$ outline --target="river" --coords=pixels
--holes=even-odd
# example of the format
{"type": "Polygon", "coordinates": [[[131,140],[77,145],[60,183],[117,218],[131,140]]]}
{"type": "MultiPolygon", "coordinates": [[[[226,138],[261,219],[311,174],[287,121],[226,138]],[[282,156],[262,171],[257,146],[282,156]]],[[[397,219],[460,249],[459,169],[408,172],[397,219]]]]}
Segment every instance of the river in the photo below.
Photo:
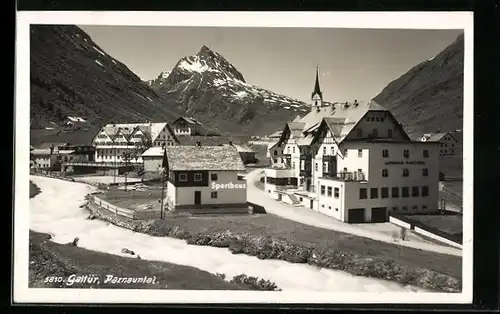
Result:
{"type": "Polygon", "coordinates": [[[145,260],[155,260],[195,267],[213,273],[223,273],[229,278],[242,273],[273,281],[284,291],[359,292],[428,292],[423,289],[408,286],[404,287],[394,282],[366,277],[354,276],[346,272],[321,268],[305,264],[296,264],[278,260],[261,260],[255,257],[241,254],[232,254],[228,249],[203,246],[188,245],[185,241],[166,237],[155,237],[125,229],[97,220],[87,220],[88,210],[79,207],[84,201],[84,196],[94,190],[92,186],[82,183],[71,182],[45,177],[31,176],[30,179],[41,189],[41,193],[30,200],[30,228],[35,231],[52,234],[52,241],[59,243],[70,243],[75,237],[79,237],[78,247],[123,256],[131,257],[121,253],[122,248],[133,250],[145,260]]]}

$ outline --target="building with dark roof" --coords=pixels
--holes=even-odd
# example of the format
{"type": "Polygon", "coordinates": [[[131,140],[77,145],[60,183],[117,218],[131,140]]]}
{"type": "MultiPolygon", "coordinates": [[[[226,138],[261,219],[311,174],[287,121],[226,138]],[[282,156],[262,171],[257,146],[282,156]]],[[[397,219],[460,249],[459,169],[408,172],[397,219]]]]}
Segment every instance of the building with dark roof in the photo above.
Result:
{"type": "Polygon", "coordinates": [[[440,151],[440,156],[452,156],[461,154],[461,147],[460,143],[456,137],[450,132],[438,132],[436,133],[426,133],[421,136],[420,140],[424,142],[434,142],[439,143],[440,151]]]}
{"type": "Polygon", "coordinates": [[[236,148],[232,146],[199,146],[176,146],[166,147],[166,165],[165,169],[168,179],[167,186],[166,207],[169,211],[184,212],[242,213],[248,213],[246,181],[240,179],[238,175],[246,169],[236,148]]]}

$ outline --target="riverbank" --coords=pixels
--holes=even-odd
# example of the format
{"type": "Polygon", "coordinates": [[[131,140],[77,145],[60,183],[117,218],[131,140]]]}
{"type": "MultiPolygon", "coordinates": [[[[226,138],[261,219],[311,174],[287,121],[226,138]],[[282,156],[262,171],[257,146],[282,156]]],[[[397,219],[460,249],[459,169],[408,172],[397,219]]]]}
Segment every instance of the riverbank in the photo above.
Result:
{"type": "MultiPolygon", "coordinates": [[[[28,281],[31,288],[101,288],[130,289],[167,289],[190,290],[259,290],[276,291],[280,289],[272,282],[243,274],[238,275],[230,279],[221,274],[213,274],[196,268],[169,263],[143,260],[139,259],[137,255],[126,257],[92,251],[68,244],[60,244],[50,241],[50,234],[35,232],[30,230],[29,241],[29,270],[28,281]],[[88,282],[78,282],[83,279],[82,275],[96,275],[85,279],[99,278],[88,282]],[[117,278],[130,278],[131,282],[119,283],[117,278]],[[106,282],[108,275],[117,279],[106,282]],[[138,278],[146,278],[153,282],[149,282],[138,278]],[[64,281],[59,281],[54,278],[62,278],[64,281]]],[[[30,180],[30,199],[41,193],[41,189],[30,180]]]]}
{"type": "MultiPolygon", "coordinates": [[[[117,226],[98,219],[88,219],[90,213],[84,208],[85,196],[96,189],[86,184],[41,177],[32,176],[31,180],[42,188],[43,193],[30,201],[30,226],[33,231],[52,234],[51,242],[66,244],[78,238],[78,247],[94,251],[121,256],[131,257],[127,254],[123,255],[123,248],[129,249],[141,256],[142,260],[159,261],[192,267],[214,274],[223,274],[228,278],[233,278],[242,273],[252,277],[264,278],[274,283],[285,292],[303,291],[331,293],[367,292],[371,293],[400,292],[411,293],[430,292],[432,291],[411,285],[404,285],[392,281],[353,275],[345,271],[323,268],[303,263],[293,263],[280,259],[263,259],[245,254],[233,254],[229,249],[210,246],[190,245],[184,240],[167,237],[153,236],[117,226]]],[[[249,278],[246,283],[254,281],[249,278]]]]}
{"type": "MultiPolygon", "coordinates": [[[[233,254],[241,253],[263,259],[276,259],[294,263],[305,263],[324,268],[344,271],[353,275],[388,280],[404,285],[411,285],[434,291],[445,292],[461,292],[461,270],[453,266],[461,261],[455,256],[439,254],[381,243],[382,247],[371,245],[377,242],[367,239],[364,244],[365,255],[359,254],[360,248],[349,248],[349,239],[351,235],[336,233],[326,229],[317,233],[315,239],[301,231],[312,227],[306,226],[298,226],[297,223],[280,218],[275,220],[281,223],[269,226],[270,215],[261,216],[268,228],[258,224],[259,217],[236,218],[232,217],[216,218],[168,217],[164,220],[146,221],[138,221],[114,215],[92,203],[88,203],[87,208],[91,213],[90,218],[103,220],[120,227],[158,237],[170,237],[184,240],[189,244],[226,248],[233,254]],[[441,259],[435,265],[436,259],[425,260],[426,256],[441,259]],[[249,219],[253,221],[240,222],[240,229],[237,220],[249,219]],[[433,271],[430,267],[437,267],[441,272],[433,271]],[[245,231],[241,231],[241,225],[246,226],[245,231]],[[293,224],[292,228],[285,224],[293,224]],[[269,232],[273,227],[275,232],[269,232]],[[419,267],[423,263],[426,267],[419,267]]],[[[316,231],[322,230],[316,227],[316,231]]]]}

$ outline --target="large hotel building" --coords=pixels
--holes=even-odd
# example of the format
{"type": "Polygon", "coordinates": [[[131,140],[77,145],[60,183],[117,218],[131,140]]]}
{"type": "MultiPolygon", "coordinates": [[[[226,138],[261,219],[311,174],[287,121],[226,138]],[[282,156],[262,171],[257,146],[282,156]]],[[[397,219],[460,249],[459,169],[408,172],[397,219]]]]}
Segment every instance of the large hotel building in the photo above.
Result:
{"type": "Polygon", "coordinates": [[[387,222],[390,211],[398,213],[416,213],[435,212],[438,206],[439,162],[439,145],[431,142],[412,141],[390,111],[373,101],[364,102],[324,103],[319,84],[318,73],[316,73],[316,80],[312,98],[311,111],[306,115],[286,124],[279,140],[274,145],[270,145],[269,150],[272,166],[265,170],[265,190],[272,198],[298,206],[305,206],[345,222],[355,223],[366,222],[387,222]]]}

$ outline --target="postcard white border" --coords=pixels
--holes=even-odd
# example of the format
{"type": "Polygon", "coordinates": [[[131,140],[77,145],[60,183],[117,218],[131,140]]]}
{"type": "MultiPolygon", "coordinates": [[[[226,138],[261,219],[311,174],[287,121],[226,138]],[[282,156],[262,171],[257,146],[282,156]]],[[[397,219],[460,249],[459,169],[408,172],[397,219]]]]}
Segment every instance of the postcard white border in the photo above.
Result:
{"type": "Polygon", "coordinates": [[[327,303],[331,304],[354,303],[459,303],[466,304],[472,302],[473,248],[472,238],[473,232],[473,12],[215,12],[93,12],[89,11],[71,12],[51,12],[22,11],[17,13],[16,44],[15,145],[15,207],[13,295],[15,303],[203,303],[327,303]],[[417,296],[412,293],[348,293],[213,291],[155,290],[59,289],[40,289],[28,288],[29,198],[29,168],[29,124],[30,96],[29,71],[30,61],[29,28],[30,24],[118,25],[253,27],[285,27],[407,29],[463,29],[465,42],[464,67],[464,112],[463,145],[464,168],[463,181],[464,233],[463,252],[463,292],[458,294],[436,293],[422,293],[417,296]]]}

